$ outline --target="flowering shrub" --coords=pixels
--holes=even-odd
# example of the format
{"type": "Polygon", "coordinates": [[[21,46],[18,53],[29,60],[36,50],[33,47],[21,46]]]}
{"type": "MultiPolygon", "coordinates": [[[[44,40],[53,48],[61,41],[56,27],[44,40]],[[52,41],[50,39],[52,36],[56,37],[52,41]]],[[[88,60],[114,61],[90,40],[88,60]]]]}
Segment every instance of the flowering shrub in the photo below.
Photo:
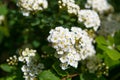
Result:
{"type": "Polygon", "coordinates": [[[0,52],[1,50],[0,57],[1,55],[0,62],[0,80],[116,80],[120,78],[119,73],[120,75],[120,69],[119,71],[120,63],[120,30],[119,26],[120,26],[119,8],[118,0],[117,1],[113,0],[2,0],[0,3],[0,47],[1,45],[0,52]]]}

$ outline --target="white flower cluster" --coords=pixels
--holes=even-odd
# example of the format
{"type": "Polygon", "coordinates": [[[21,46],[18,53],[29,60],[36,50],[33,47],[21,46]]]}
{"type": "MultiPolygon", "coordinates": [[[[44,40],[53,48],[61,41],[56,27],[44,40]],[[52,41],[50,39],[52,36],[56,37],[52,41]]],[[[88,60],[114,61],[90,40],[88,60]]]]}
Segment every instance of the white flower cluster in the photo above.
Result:
{"type": "Polygon", "coordinates": [[[80,10],[78,14],[78,20],[79,22],[83,22],[86,27],[88,28],[92,28],[92,26],[94,30],[97,31],[98,27],[99,29],[100,24],[100,20],[98,15],[95,11],[91,10],[80,10]]]}
{"type": "Polygon", "coordinates": [[[76,5],[74,0],[59,0],[58,3],[59,3],[59,7],[62,8],[67,8],[68,12],[68,13],[77,15],[79,10],[80,10],[80,8],[77,4],[76,5]]]}
{"type": "Polygon", "coordinates": [[[17,6],[18,5],[21,9],[22,11],[24,16],[29,16],[30,12],[37,11],[42,11],[42,10],[47,8],[48,7],[48,3],[47,0],[18,0],[17,6]]]}
{"type": "Polygon", "coordinates": [[[74,0],[59,0],[58,3],[59,3],[59,7],[61,8],[65,8],[66,7],[68,11],[68,13],[73,14],[74,14],[78,17],[78,21],[81,22],[83,22],[85,26],[85,27],[90,28],[94,27],[93,28],[96,32],[97,30],[100,25],[100,20],[98,15],[95,11],[91,10],[80,10],[80,8],[77,4],[76,5],[74,0]]]}
{"type": "Polygon", "coordinates": [[[17,59],[20,61],[24,63],[25,63],[22,67],[21,69],[24,75],[23,78],[24,76],[25,80],[33,80],[41,71],[42,68],[43,70],[44,66],[42,63],[38,63],[35,57],[36,56],[35,52],[36,54],[36,50],[31,50],[33,49],[26,48],[22,53],[20,57],[17,59]]]}
{"type": "Polygon", "coordinates": [[[91,8],[96,11],[100,13],[101,14],[102,14],[107,11],[112,10],[114,8],[106,1],[108,0],[87,0],[87,3],[85,5],[86,8],[91,8]]]}
{"type": "Polygon", "coordinates": [[[69,29],[65,28],[64,28],[61,26],[59,27],[55,27],[57,28],[53,29],[50,31],[50,35],[48,37],[48,41],[52,43],[52,46],[56,49],[57,53],[57,56],[61,62],[61,67],[63,70],[67,69],[69,65],[76,68],[78,67],[78,62],[81,60],[83,60],[89,56],[94,55],[95,53],[94,47],[93,47],[92,43],[93,39],[89,37],[87,32],[86,31],[81,29],[82,28],[72,27],[70,32],[69,29]]]}
{"type": "Polygon", "coordinates": [[[4,15],[0,15],[0,24],[2,24],[2,22],[3,22],[5,18],[4,15]]]}

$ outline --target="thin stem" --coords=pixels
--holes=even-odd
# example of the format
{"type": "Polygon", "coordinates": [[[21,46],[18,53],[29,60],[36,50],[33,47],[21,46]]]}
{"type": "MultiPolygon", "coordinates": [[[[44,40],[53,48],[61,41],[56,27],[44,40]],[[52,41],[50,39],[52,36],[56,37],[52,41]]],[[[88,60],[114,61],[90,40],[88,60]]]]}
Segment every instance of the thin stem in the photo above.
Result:
{"type": "Polygon", "coordinates": [[[71,78],[76,76],[80,74],[75,73],[77,74],[68,75],[62,78],[61,80],[66,80],[67,78],[71,78]]]}

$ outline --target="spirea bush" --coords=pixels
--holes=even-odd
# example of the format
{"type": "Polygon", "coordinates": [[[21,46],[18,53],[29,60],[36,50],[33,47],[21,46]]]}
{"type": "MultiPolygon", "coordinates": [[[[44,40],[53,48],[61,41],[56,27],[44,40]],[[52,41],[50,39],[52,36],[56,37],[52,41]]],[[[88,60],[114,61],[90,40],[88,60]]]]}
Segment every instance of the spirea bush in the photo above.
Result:
{"type": "Polygon", "coordinates": [[[0,3],[0,47],[1,45],[0,52],[0,80],[118,80],[120,77],[120,31],[120,23],[119,5],[117,0],[60,0],[1,0],[0,3]]]}

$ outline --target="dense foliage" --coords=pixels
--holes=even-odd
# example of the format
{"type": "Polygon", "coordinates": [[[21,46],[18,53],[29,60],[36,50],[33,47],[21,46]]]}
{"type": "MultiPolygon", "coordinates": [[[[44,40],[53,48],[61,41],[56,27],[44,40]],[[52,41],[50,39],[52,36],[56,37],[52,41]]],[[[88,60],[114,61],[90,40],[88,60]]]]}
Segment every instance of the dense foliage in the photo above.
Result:
{"type": "MultiPolygon", "coordinates": [[[[57,2],[65,0],[45,0],[49,3],[45,7],[42,2],[36,5],[42,5],[41,9],[34,8],[33,11],[25,8],[20,2],[18,3],[19,0],[0,0],[0,57],[0,80],[119,80],[120,78],[120,13],[120,0],[107,0],[111,5],[110,9],[104,13],[97,10],[99,12],[89,11],[84,13],[81,9],[85,9],[85,5],[88,0],[74,0],[77,7],[77,12],[71,12],[67,10],[71,4],[66,6],[60,4],[63,2],[57,2]],[[33,79],[28,79],[25,77],[29,76],[32,71],[28,72],[24,69],[27,66],[31,67],[26,69],[32,70],[36,73],[32,75],[33,79]],[[70,54],[76,58],[69,58],[69,53],[74,53],[78,53],[78,57],[70,54]],[[80,7],[81,12],[79,15],[79,20],[77,15],[79,10],[78,6],[80,7]],[[93,24],[87,24],[87,20],[89,21],[93,20],[93,24]],[[66,57],[72,61],[63,61],[66,57]],[[80,52],[83,56],[82,58],[78,58],[80,52]],[[80,40],[83,46],[78,47],[80,40]],[[83,54],[81,52],[84,47],[88,47],[83,51],[83,54]],[[64,43],[67,39],[69,44],[64,43]],[[3,21],[1,15],[5,17],[3,21]],[[69,50],[64,50],[70,46],[69,50]],[[62,43],[62,39],[65,40],[62,43]],[[91,16],[93,17],[88,17],[88,15],[91,16]],[[60,67],[64,64],[65,66],[60,67]],[[101,24],[99,21],[100,18],[101,24]],[[57,39],[55,39],[56,37],[57,35],[57,39]],[[96,28],[92,27],[95,26],[96,28]],[[63,45],[57,45],[61,44],[63,45]],[[88,55],[84,57],[85,56],[84,55],[88,55]],[[73,52],[72,51],[73,48],[73,52]]],[[[90,10],[94,9],[91,4],[90,10]]],[[[23,1],[27,1],[25,0],[20,0],[23,1]]]]}

